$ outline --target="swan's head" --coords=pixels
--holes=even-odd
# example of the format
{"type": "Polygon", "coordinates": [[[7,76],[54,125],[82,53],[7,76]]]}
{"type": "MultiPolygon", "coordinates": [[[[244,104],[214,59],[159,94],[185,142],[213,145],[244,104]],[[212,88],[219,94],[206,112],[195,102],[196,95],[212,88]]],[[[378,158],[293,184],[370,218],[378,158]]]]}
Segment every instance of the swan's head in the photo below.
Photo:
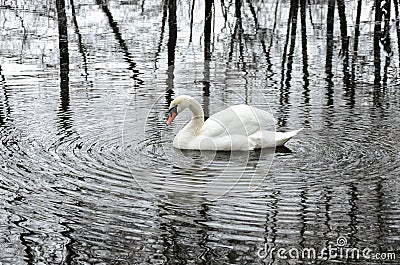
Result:
{"type": "Polygon", "coordinates": [[[168,115],[167,125],[171,124],[172,122],[178,114],[188,107],[193,99],[192,97],[185,95],[181,95],[174,99],[170,104],[168,115]]]}

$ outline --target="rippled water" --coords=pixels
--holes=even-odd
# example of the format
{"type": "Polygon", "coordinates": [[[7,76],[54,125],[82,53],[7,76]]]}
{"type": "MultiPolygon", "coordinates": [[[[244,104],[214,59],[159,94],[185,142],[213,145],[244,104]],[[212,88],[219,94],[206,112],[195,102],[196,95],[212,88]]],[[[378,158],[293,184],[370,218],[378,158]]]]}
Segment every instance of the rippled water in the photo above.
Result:
{"type": "Polygon", "coordinates": [[[0,264],[329,264],[398,264],[400,259],[400,198],[399,193],[400,157],[399,52],[395,19],[397,9],[392,5],[390,26],[382,36],[390,36],[391,46],[384,43],[385,38],[374,47],[373,39],[376,33],[373,1],[363,1],[359,25],[357,21],[357,2],[336,0],[334,26],[331,36],[326,23],[329,7],[323,3],[309,2],[304,10],[302,0],[297,10],[288,2],[260,1],[216,1],[211,10],[211,22],[207,31],[206,3],[191,2],[127,1],[89,2],[71,1],[62,9],[63,1],[50,2],[0,1],[0,78],[0,230],[0,264]],[[250,152],[216,152],[179,151],[172,147],[172,138],[190,117],[189,113],[181,113],[172,126],[165,126],[169,101],[179,94],[190,94],[201,102],[207,116],[233,104],[246,103],[271,111],[277,120],[277,131],[306,128],[283,148],[250,152]],[[396,253],[396,260],[370,260],[338,257],[309,259],[278,257],[278,248],[301,250],[312,247],[317,251],[330,246],[339,246],[378,253],[396,253]],[[348,27],[349,45],[347,54],[341,36],[344,24],[348,27]],[[360,31],[358,51],[354,51],[357,27],[360,31]],[[265,248],[274,249],[271,255],[259,256],[265,248]],[[345,22],[339,9],[345,3],[345,22]]]}

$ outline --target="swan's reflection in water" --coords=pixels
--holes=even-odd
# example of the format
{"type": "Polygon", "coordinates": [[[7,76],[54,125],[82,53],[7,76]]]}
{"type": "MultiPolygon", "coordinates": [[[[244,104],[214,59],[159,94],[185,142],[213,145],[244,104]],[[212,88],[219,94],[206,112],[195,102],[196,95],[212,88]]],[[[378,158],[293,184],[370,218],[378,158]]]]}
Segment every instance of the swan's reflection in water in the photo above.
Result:
{"type": "Polygon", "coordinates": [[[178,196],[187,198],[187,203],[194,203],[200,198],[210,200],[217,199],[224,195],[237,196],[241,196],[245,194],[247,196],[258,189],[267,176],[270,167],[274,157],[275,148],[262,149],[254,151],[229,151],[225,152],[188,150],[182,150],[174,148],[170,145],[163,145],[164,151],[163,156],[158,152],[153,152],[154,156],[148,154],[140,154],[149,161],[143,161],[139,164],[129,165],[136,180],[140,185],[144,189],[159,199],[168,201],[167,197],[173,197],[178,196]],[[138,169],[144,165],[151,165],[153,174],[139,174],[138,169]],[[191,201],[191,198],[196,201],[191,201]]]}

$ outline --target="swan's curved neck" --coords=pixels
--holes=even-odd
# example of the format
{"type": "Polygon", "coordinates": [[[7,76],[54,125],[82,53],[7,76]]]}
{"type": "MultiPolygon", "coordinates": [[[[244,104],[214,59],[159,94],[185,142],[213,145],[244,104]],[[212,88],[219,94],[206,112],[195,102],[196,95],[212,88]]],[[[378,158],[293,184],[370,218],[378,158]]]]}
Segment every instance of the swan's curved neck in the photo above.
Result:
{"type": "Polygon", "coordinates": [[[194,99],[190,99],[190,101],[188,105],[188,107],[191,111],[193,116],[191,120],[188,124],[186,129],[192,131],[192,133],[197,134],[198,134],[202,127],[204,123],[204,112],[199,102],[194,99]]]}

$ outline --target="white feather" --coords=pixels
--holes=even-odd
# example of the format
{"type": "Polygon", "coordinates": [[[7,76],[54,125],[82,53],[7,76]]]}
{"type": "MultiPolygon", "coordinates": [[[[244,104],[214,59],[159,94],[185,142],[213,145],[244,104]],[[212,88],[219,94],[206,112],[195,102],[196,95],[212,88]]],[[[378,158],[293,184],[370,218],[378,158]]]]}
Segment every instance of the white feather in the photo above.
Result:
{"type": "Polygon", "coordinates": [[[301,130],[286,132],[279,132],[264,130],[268,127],[273,129],[275,121],[272,114],[263,110],[246,105],[238,105],[232,106],[213,115],[204,122],[204,116],[203,111],[199,103],[191,97],[187,96],[180,96],[171,103],[171,107],[178,105],[178,110],[183,111],[183,109],[188,108],[192,111],[193,117],[190,121],[175,137],[173,143],[174,147],[181,149],[206,150],[251,150],[255,149],[279,146],[283,145],[301,130]]]}

